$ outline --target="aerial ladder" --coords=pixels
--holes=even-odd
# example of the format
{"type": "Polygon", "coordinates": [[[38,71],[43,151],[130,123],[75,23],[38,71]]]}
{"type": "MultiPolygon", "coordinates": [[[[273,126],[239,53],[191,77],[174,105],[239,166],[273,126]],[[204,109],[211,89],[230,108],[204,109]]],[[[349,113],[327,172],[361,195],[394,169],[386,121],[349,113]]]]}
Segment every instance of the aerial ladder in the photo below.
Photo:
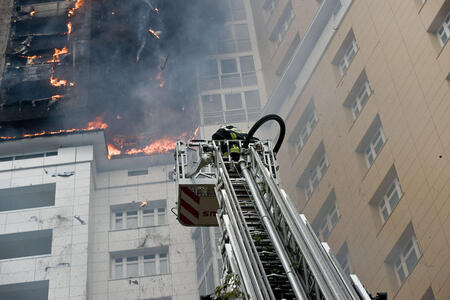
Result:
{"type": "Polygon", "coordinates": [[[194,140],[187,142],[178,141],[176,148],[176,178],[178,194],[178,219],[181,224],[187,226],[219,226],[222,235],[219,246],[223,261],[223,279],[228,274],[237,274],[239,281],[240,297],[246,299],[365,299],[387,299],[386,293],[379,293],[374,297],[367,293],[357,276],[352,274],[349,279],[343,271],[327,244],[320,242],[304,215],[298,213],[289,197],[280,185],[276,156],[285,135],[285,126],[283,121],[278,115],[268,115],[255,123],[244,141],[228,141],[194,140]],[[279,137],[273,149],[270,141],[251,141],[254,134],[261,125],[270,120],[278,122],[280,129],[279,137]],[[241,151],[239,161],[234,161],[224,153],[223,149],[229,147],[231,143],[238,144],[241,151]]]}

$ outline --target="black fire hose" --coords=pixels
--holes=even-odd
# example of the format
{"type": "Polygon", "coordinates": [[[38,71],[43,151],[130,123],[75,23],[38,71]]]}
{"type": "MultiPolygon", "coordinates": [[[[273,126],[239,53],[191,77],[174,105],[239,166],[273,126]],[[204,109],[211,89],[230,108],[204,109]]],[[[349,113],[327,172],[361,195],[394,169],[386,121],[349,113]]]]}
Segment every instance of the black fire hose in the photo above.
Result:
{"type": "Polygon", "coordinates": [[[279,124],[280,130],[279,136],[277,141],[274,147],[273,152],[276,154],[280,148],[284,139],[286,130],[285,124],[282,118],[279,116],[275,114],[270,114],[263,117],[256,122],[252,127],[248,133],[248,134],[243,144],[243,148],[248,148],[248,146],[254,134],[262,125],[268,121],[273,120],[277,122],[279,124]]]}

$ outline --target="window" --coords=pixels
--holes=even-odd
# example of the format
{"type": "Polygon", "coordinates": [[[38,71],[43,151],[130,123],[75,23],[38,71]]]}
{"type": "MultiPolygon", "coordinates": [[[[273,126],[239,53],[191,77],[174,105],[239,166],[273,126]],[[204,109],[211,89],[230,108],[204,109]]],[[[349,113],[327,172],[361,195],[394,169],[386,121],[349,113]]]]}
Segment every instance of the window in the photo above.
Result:
{"type": "Polygon", "coordinates": [[[47,300],[48,298],[49,284],[49,280],[44,280],[40,281],[33,281],[20,283],[6,284],[0,285],[0,299],[6,299],[15,300],[24,299],[43,300],[47,300]]]}
{"type": "Polygon", "coordinates": [[[217,60],[213,59],[211,59],[203,62],[200,67],[200,75],[203,76],[213,76],[218,74],[218,69],[217,60]]]}
{"type": "Polygon", "coordinates": [[[223,0],[219,3],[223,6],[222,8],[226,13],[226,15],[227,21],[241,21],[246,19],[246,15],[245,8],[243,0],[223,0]]]}
{"type": "Polygon", "coordinates": [[[311,99],[310,103],[309,103],[300,117],[299,121],[294,130],[289,140],[289,141],[295,145],[297,153],[300,153],[302,149],[308,140],[318,121],[317,116],[315,111],[315,107],[313,99],[311,99]]]}
{"type": "Polygon", "coordinates": [[[383,223],[385,223],[395,207],[396,207],[402,195],[402,191],[399,183],[398,178],[395,178],[385,194],[383,196],[378,205],[379,210],[381,218],[383,223]]]}
{"type": "Polygon", "coordinates": [[[234,58],[232,59],[227,59],[221,60],[221,68],[222,74],[231,73],[235,73],[238,71],[237,68],[236,60],[234,58]]]}
{"type": "Polygon", "coordinates": [[[346,71],[349,67],[356,54],[358,50],[357,43],[356,45],[356,40],[352,40],[350,44],[346,50],[343,56],[339,62],[339,68],[341,72],[342,75],[344,75],[346,71]]]}
{"type": "Polygon", "coordinates": [[[250,36],[247,24],[228,24],[223,27],[222,32],[221,30],[218,34],[217,54],[223,54],[239,52],[245,52],[251,50],[251,45],[250,36]]]}
{"type": "Polygon", "coordinates": [[[140,204],[133,203],[129,204],[113,206],[111,209],[112,211],[112,226],[114,230],[127,229],[131,229],[141,227],[158,226],[167,224],[167,219],[166,200],[156,200],[147,202],[147,206],[139,207],[140,204]]]}
{"type": "Polygon", "coordinates": [[[0,189],[0,212],[5,211],[52,206],[56,205],[55,204],[55,197],[56,183],[50,184],[36,185],[21,187],[4,189],[0,189]]]}
{"type": "Polygon", "coordinates": [[[156,255],[146,255],[148,256],[144,256],[144,275],[148,276],[155,275],[156,275],[156,255]]]}
{"type": "Polygon", "coordinates": [[[415,233],[411,221],[407,226],[394,246],[388,255],[385,261],[388,264],[392,266],[394,272],[397,279],[399,285],[401,286],[408,276],[410,274],[411,274],[418,261],[421,256],[421,254],[415,233]]]}
{"type": "Polygon", "coordinates": [[[312,227],[313,227],[318,236],[321,241],[326,241],[329,235],[339,220],[340,216],[337,206],[336,197],[335,193],[333,189],[328,196],[312,223],[312,227]]]}
{"type": "Polygon", "coordinates": [[[286,34],[289,28],[291,23],[295,16],[292,6],[293,5],[290,1],[284,10],[270,37],[270,39],[275,45],[277,47],[280,45],[286,34]]]}
{"type": "Polygon", "coordinates": [[[128,176],[137,176],[148,175],[148,169],[143,169],[145,170],[140,170],[128,171],[128,176]]]}
{"type": "Polygon", "coordinates": [[[340,71],[341,75],[344,75],[349,67],[359,49],[352,29],[347,35],[338,51],[338,52],[332,62],[337,65],[340,71]]]}
{"type": "Polygon", "coordinates": [[[319,235],[320,240],[325,241],[328,237],[332,229],[333,229],[337,222],[339,218],[339,214],[336,203],[335,201],[330,208],[328,212],[324,217],[318,229],[319,235]]]}
{"type": "MultiPolygon", "coordinates": [[[[149,276],[168,274],[169,273],[168,256],[168,251],[167,247],[162,247],[165,249],[144,249],[140,251],[149,252],[149,254],[143,255],[138,255],[122,257],[116,257],[112,259],[113,267],[114,271],[113,278],[117,279],[130,277],[149,276]]],[[[117,254],[112,254],[113,257],[117,254]]]]}
{"type": "Polygon", "coordinates": [[[323,141],[316,150],[306,168],[302,174],[297,185],[304,190],[305,194],[306,200],[309,200],[318,184],[325,174],[328,167],[328,160],[325,151],[323,141]]]}
{"type": "Polygon", "coordinates": [[[27,154],[18,155],[14,156],[0,157],[0,162],[3,162],[17,160],[22,160],[27,159],[38,158],[55,156],[59,155],[57,149],[56,151],[44,152],[41,153],[27,154]]]}
{"type": "Polygon", "coordinates": [[[369,168],[373,163],[375,159],[378,155],[382,148],[385,142],[385,137],[383,131],[381,127],[377,129],[365,151],[365,153],[366,161],[369,168]]]}
{"type": "Polygon", "coordinates": [[[365,104],[366,104],[367,100],[371,94],[371,89],[368,81],[367,81],[363,83],[363,84],[359,91],[359,92],[352,104],[352,112],[354,120],[356,120],[365,104]]]}
{"type": "Polygon", "coordinates": [[[448,13],[448,14],[437,31],[437,35],[440,43],[442,47],[446,44],[450,36],[450,13],[448,13]]]}
{"type": "Polygon", "coordinates": [[[268,15],[272,15],[272,14],[276,7],[279,1],[280,0],[266,0],[264,3],[264,9],[267,13],[268,15]]]}
{"type": "Polygon", "coordinates": [[[402,284],[408,275],[412,272],[420,257],[420,252],[415,235],[412,235],[407,242],[406,245],[399,254],[394,263],[394,267],[397,278],[400,285],[402,284]]]}
{"type": "Polygon", "coordinates": [[[435,300],[435,298],[431,285],[426,291],[422,297],[421,300],[435,300]]]}
{"type": "Polygon", "coordinates": [[[353,121],[357,119],[363,108],[367,102],[372,92],[365,70],[363,70],[358,77],[353,86],[350,92],[349,92],[343,105],[348,108],[351,112],[353,121]]]}
{"type": "Polygon", "coordinates": [[[127,211],[126,213],[127,227],[128,229],[132,228],[136,228],[138,225],[138,212],[136,211],[127,211]]]}
{"type": "Polygon", "coordinates": [[[296,145],[297,153],[299,153],[308,139],[311,134],[317,123],[317,117],[315,112],[314,110],[311,114],[309,119],[300,131],[300,133],[296,141],[296,145]]]}
{"type": "Polygon", "coordinates": [[[127,277],[135,277],[139,276],[138,263],[138,257],[128,257],[126,258],[127,266],[127,277]]]}
{"type": "Polygon", "coordinates": [[[300,43],[300,37],[298,33],[297,33],[295,37],[291,43],[277,70],[276,73],[278,76],[282,76],[286,70],[295,52],[295,51],[300,43]]]}
{"type": "Polygon", "coordinates": [[[7,234],[0,235],[0,260],[5,259],[33,256],[40,255],[51,254],[52,244],[52,229],[42,230],[7,234]]]}
{"type": "Polygon", "coordinates": [[[346,275],[348,276],[353,272],[352,269],[349,258],[349,255],[347,243],[345,242],[343,246],[342,245],[336,256],[337,259],[341,267],[346,275]]]}

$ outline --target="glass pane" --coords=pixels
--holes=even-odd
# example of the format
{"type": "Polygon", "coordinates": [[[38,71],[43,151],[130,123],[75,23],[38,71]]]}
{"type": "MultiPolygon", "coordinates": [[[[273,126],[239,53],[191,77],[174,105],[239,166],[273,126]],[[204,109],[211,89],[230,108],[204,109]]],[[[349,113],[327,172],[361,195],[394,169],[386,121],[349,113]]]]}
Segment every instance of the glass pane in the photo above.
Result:
{"type": "Polygon", "coordinates": [[[123,265],[121,261],[122,260],[121,258],[119,263],[118,263],[116,258],[115,269],[115,277],[116,279],[124,277],[123,276],[123,265]]]}
{"type": "Polygon", "coordinates": [[[127,277],[134,277],[139,276],[138,267],[138,257],[130,257],[128,258],[127,259],[127,277]]]}
{"type": "Polygon", "coordinates": [[[165,208],[158,208],[158,225],[162,225],[166,224],[166,213],[165,208]]]}
{"type": "Polygon", "coordinates": [[[245,92],[245,99],[247,107],[248,108],[260,108],[260,100],[258,91],[247,91],[249,92],[245,92]]]}
{"type": "Polygon", "coordinates": [[[251,72],[255,71],[255,68],[253,58],[252,56],[244,56],[239,58],[240,60],[241,71],[242,73],[251,72]]]}
{"type": "Polygon", "coordinates": [[[411,273],[413,269],[417,262],[418,258],[415,251],[412,251],[408,257],[406,259],[406,263],[408,270],[409,273],[411,273]]]}
{"type": "Polygon", "coordinates": [[[229,95],[225,95],[226,104],[226,108],[227,110],[238,109],[242,108],[242,103],[241,94],[227,94],[229,95]]]}
{"type": "Polygon", "coordinates": [[[237,71],[237,66],[236,59],[232,58],[233,59],[227,59],[221,60],[221,66],[222,74],[231,73],[236,73],[237,71]]]}
{"type": "Polygon", "coordinates": [[[123,221],[122,217],[122,213],[116,213],[115,216],[115,227],[113,228],[118,229],[122,229],[122,222],[123,224],[122,219],[123,221]]]}
{"type": "Polygon", "coordinates": [[[201,66],[200,73],[203,76],[213,76],[218,74],[218,70],[217,61],[215,60],[206,60],[208,61],[204,61],[201,66]]]}
{"type": "Polygon", "coordinates": [[[136,228],[137,226],[137,211],[131,211],[127,212],[127,228],[136,228]]]}
{"type": "Polygon", "coordinates": [[[235,24],[234,27],[235,35],[235,39],[238,40],[249,40],[250,38],[250,37],[247,24],[235,24]]]}
{"type": "Polygon", "coordinates": [[[406,276],[402,267],[401,266],[398,270],[397,268],[397,274],[400,282],[402,283],[404,280],[406,276]]]}
{"type": "Polygon", "coordinates": [[[219,94],[215,94],[213,95],[208,95],[202,96],[203,113],[204,112],[218,112],[222,111],[221,95],[219,94]]]}
{"type": "Polygon", "coordinates": [[[389,200],[389,203],[392,211],[395,208],[399,201],[399,196],[397,192],[395,191],[394,193],[389,200]]]}
{"type": "Polygon", "coordinates": [[[154,215],[153,211],[152,213],[150,213],[143,215],[143,226],[154,226],[155,224],[154,215]]]}
{"type": "Polygon", "coordinates": [[[167,254],[160,254],[160,274],[167,274],[168,272],[168,263],[167,254]]]}
{"type": "Polygon", "coordinates": [[[148,275],[146,276],[152,275],[156,275],[156,268],[155,255],[147,255],[149,256],[144,256],[144,275],[148,275]]]}
{"type": "Polygon", "coordinates": [[[240,74],[232,74],[228,75],[225,75],[221,76],[222,89],[223,88],[241,87],[241,78],[240,74]]]}

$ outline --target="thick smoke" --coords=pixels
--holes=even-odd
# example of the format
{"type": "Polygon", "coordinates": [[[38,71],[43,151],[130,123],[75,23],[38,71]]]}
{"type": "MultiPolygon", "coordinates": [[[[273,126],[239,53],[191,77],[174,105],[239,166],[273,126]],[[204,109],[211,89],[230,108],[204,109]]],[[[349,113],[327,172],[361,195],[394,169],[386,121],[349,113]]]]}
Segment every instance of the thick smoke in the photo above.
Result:
{"type": "MultiPolygon", "coordinates": [[[[140,148],[164,137],[177,137],[184,133],[191,134],[197,126],[199,118],[197,95],[196,69],[200,61],[216,47],[218,33],[224,28],[225,10],[221,8],[222,0],[77,0],[78,7],[69,18],[64,14],[58,17],[62,22],[58,29],[59,35],[50,35],[52,46],[47,49],[49,53],[42,54],[45,59],[53,54],[53,48],[67,46],[70,53],[61,57],[61,63],[54,63],[55,76],[74,81],[74,87],[55,88],[49,85],[47,74],[44,78],[43,87],[27,88],[23,83],[18,85],[23,90],[22,94],[14,92],[19,100],[36,99],[36,93],[54,91],[50,94],[65,94],[61,106],[49,104],[48,109],[27,107],[32,118],[1,124],[2,135],[17,136],[44,131],[74,128],[85,128],[88,123],[100,117],[109,125],[105,132],[107,141],[121,150],[140,148]],[[68,21],[72,24],[71,36],[64,32],[68,21]],[[55,44],[56,39],[65,44],[55,44]]],[[[42,32],[52,32],[58,28],[48,24],[42,18],[26,22],[36,22],[42,26],[42,32]]],[[[42,38],[32,36],[33,43],[42,38]]],[[[39,65],[40,70],[45,67],[50,65],[39,65]]],[[[34,55],[27,52],[22,55],[34,55]]]]}
{"type": "Polygon", "coordinates": [[[109,126],[107,133],[111,137],[125,137],[129,140],[144,138],[143,143],[149,138],[153,140],[165,136],[176,136],[188,131],[194,130],[199,117],[196,92],[196,67],[201,59],[210,52],[216,39],[217,33],[223,25],[224,21],[223,11],[219,9],[218,1],[204,0],[133,0],[129,1],[117,0],[92,1],[92,16],[90,57],[89,100],[90,110],[93,115],[102,115],[109,126]]]}

